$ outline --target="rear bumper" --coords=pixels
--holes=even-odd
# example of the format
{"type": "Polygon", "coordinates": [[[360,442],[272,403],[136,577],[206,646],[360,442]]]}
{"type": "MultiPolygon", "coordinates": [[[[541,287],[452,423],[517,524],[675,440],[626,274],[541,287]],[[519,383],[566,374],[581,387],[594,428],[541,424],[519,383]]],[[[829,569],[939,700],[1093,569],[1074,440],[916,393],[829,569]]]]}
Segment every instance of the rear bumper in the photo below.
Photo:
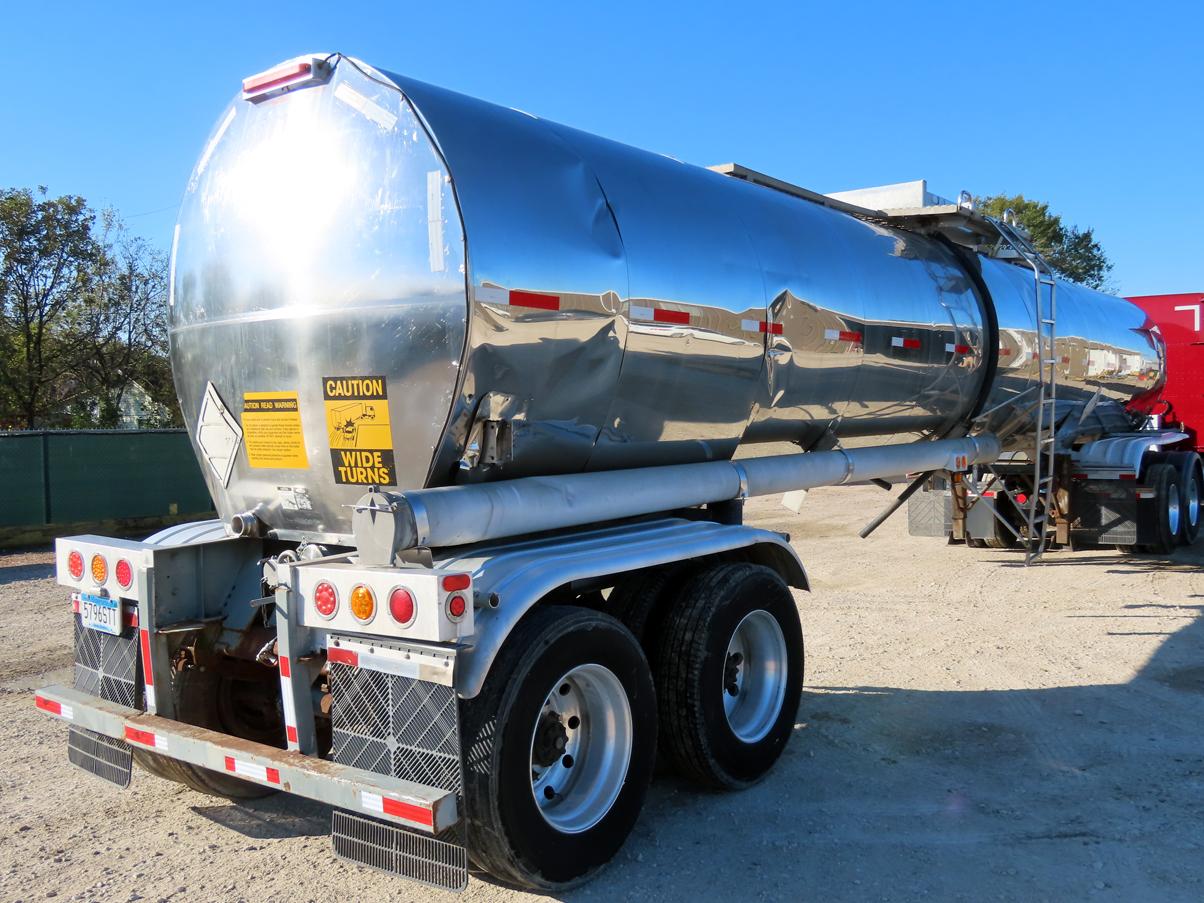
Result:
{"type": "Polygon", "coordinates": [[[439,834],[459,821],[456,793],[390,777],[306,755],[240,739],[211,730],[152,715],[66,687],[48,686],[35,693],[35,706],[47,714],[74,725],[180,761],[238,777],[353,812],[369,815],[422,833],[439,834]]]}

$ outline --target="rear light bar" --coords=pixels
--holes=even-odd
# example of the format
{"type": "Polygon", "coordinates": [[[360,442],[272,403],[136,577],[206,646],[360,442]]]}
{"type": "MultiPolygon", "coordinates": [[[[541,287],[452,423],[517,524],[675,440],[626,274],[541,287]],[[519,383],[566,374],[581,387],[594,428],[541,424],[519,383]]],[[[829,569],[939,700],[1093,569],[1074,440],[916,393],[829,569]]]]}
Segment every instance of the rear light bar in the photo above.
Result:
{"type": "Polygon", "coordinates": [[[334,67],[324,59],[313,58],[306,60],[296,60],[245,78],[242,83],[243,100],[256,102],[300,88],[324,83],[328,81],[334,67]]]}

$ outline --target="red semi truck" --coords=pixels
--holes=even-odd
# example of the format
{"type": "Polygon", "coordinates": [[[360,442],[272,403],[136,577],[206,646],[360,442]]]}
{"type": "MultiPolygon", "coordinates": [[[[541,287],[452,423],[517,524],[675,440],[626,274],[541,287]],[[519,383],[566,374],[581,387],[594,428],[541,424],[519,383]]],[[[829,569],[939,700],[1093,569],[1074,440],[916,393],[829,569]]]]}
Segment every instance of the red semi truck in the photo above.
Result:
{"type": "Polygon", "coordinates": [[[1157,327],[1166,346],[1166,379],[1161,387],[1134,400],[1129,409],[1157,418],[1160,424],[1189,434],[1191,443],[1198,452],[1203,450],[1200,427],[1204,422],[1204,336],[1201,332],[1201,310],[1204,305],[1204,293],[1132,296],[1128,300],[1142,308],[1157,327]]]}

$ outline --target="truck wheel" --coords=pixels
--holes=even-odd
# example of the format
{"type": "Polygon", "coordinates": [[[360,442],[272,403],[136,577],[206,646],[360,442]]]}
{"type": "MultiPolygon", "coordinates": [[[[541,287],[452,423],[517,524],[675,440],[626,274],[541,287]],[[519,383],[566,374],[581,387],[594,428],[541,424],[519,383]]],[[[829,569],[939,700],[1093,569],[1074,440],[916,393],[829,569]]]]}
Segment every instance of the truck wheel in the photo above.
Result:
{"type": "MultiPolygon", "coordinates": [[[[231,685],[249,683],[223,678],[211,672],[193,668],[173,674],[172,688],[177,716],[183,722],[220,731],[260,742],[273,743],[283,748],[283,722],[281,717],[278,743],[273,730],[260,727],[250,731],[244,723],[232,724],[232,718],[243,722],[247,719],[231,708],[231,699],[236,693],[245,700],[246,693],[231,685]]],[[[145,750],[133,749],[134,760],[144,769],[157,776],[180,783],[198,792],[230,799],[252,799],[264,797],[278,792],[271,788],[145,750]]]]}
{"type": "Polygon", "coordinates": [[[722,564],[701,571],[684,586],[674,609],[667,614],[658,653],[657,686],[663,750],[679,773],[708,788],[729,790],[747,787],[762,778],[778,759],[793,730],[801,692],[803,665],[803,638],[797,610],[789,589],[776,573],[760,564],[722,564]]]}
{"type": "Polygon", "coordinates": [[[1178,474],[1181,493],[1181,524],[1180,540],[1183,544],[1189,546],[1195,543],[1200,534],[1201,496],[1203,483],[1200,456],[1194,452],[1182,455],[1178,474]]]}
{"type": "Polygon", "coordinates": [[[1155,495],[1153,502],[1155,508],[1153,530],[1155,540],[1145,546],[1148,551],[1157,555],[1171,554],[1177,545],[1182,527],[1182,500],[1177,469],[1171,464],[1162,463],[1151,466],[1146,477],[1146,482],[1154,489],[1155,495]]]}
{"type": "Polygon", "coordinates": [[[612,859],[624,843],[640,813],[652,775],[657,733],[655,692],[647,660],[631,632],[616,619],[599,611],[551,605],[534,609],[510,634],[477,697],[464,703],[465,799],[470,857],[477,866],[503,880],[532,890],[561,890],[583,882],[612,859]]]}

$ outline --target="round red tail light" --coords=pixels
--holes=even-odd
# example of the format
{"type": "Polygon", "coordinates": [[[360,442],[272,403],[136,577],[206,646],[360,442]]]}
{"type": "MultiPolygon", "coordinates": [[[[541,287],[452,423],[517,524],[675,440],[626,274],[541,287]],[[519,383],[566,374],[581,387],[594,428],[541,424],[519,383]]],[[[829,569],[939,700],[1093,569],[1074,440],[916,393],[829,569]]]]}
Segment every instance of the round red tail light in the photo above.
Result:
{"type": "Polygon", "coordinates": [[[82,554],[77,551],[72,551],[69,555],[67,563],[70,576],[75,580],[80,580],[84,572],[84,560],[82,554]]]}
{"type": "Polygon", "coordinates": [[[414,620],[416,613],[416,604],[413,594],[407,589],[399,587],[392,590],[389,597],[389,608],[392,618],[400,625],[407,626],[414,620]]]}
{"type": "Polygon", "coordinates": [[[447,604],[447,611],[450,619],[457,620],[463,617],[466,611],[466,601],[464,596],[459,594],[449,597],[447,604]]]}
{"type": "Polygon", "coordinates": [[[132,584],[133,578],[132,567],[129,561],[124,559],[120,559],[115,566],[115,573],[116,579],[120,587],[124,589],[129,589],[132,584]]]}
{"type": "Polygon", "coordinates": [[[315,607],[319,614],[325,618],[332,618],[338,609],[338,595],[334,586],[326,581],[320,581],[315,588],[313,596],[315,607]]]}

